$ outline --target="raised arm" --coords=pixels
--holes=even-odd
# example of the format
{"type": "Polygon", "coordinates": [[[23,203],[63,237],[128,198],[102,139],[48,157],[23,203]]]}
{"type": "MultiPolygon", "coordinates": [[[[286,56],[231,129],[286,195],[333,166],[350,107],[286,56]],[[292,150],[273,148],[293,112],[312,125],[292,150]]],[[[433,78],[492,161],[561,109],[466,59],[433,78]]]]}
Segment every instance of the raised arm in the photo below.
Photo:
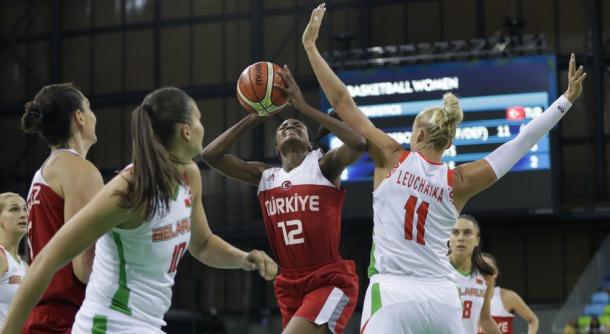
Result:
{"type": "Polygon", "coordinates": [[[504,305],[506,309],[510,311],[514,310],[521,317],[528,322],[528,334],[535,334],[538,332],[539,322],[538,318],[534,313],[522,299],[518,294],[513,291],[505,289],[501,289],[501,298],[504,305]]]}
{"type": "Polygon", "coordinates": [[[27,317],[49,284],[54,273],[96,241],[100,236],[114,227],[125,222],[125,217],[129,217],[134,214],[118,206],[118,196],[113,196],[117,190],[126,188],[126,181],[121,177],[117,177],[106,186],[81,210],[67,222],[62,227],[38,255],[33,262],[10,307],[4,324],[0,333],[7,334],[20,333],[27,317]]]}
{"type": "Polygon", "coordinates": [[[317,39],[319,30],[325,11],[325,6],[322,4],[313,10],[310,20],[303,34],[302,41],[309,60],[316,77],[329,101],[344,122],[367,139],[368,143],[368,151],[377,167],[381,167],[392,166],[399,158],[403,149],[401,145],[388,135],[374,126],[372,122],[361,112],[344,84],[336,75],[320,54],[315,44],[317,39]]]}
{"type": "Polygon", "coordinates": [[[198,167],[192,162],[187,168],[193,201],[191,232],[191,239],[189,245],[189,252],[201,262],[211,267],[228,269],[235,268],[240,268],[249,271],[258,269],[261,276],[267,280],[272,280],[278,272],[277,264],[266,254],[263,251],[253,250],[247,253],[231,245],[216,235],[210,230],[202,203],[201,176],[198,167]]]}
{"type": "Polygon", "coordinates": [[[357,160],[366,148],[366,142],[365,138],[346,125],[346,124],[310,106],[305,100],[299,87],[286,64],[284,70],[280,75],[287,87],[276,85],[276,88],[281,89],[289,98],[292,105],[299,111],[333,133],[345,144],[326,153],[320,163],[321,168],[326,178],[334,182],[338,187],[338,179],[342,171],[350,164],[357,160]]]}
{"type": "Polygon", "coordinates": [[[213,141],[204,148],[201,155],[204,161],[213,169],[226,176],[251,185],[257,186],[264,170],[270,167],[266,164],[261,162],[248,162],[228,153],[229,149],[241,135],[253,128],[264,119],[254,114],[250,114],[220,135],[213,141]]]}
{"type": "Polygon", "coordinates": [[[547,133],[561,120],[581,93],[583,80],[587,77],[581,65],[577,71],[574,53],[572,54],[569,65],[568,77],[569,83],[566,92],[561,96],[544,112],[526,125],[515,138],[499,147],[483,159],[459,166],[454,171],[454,201],[456,208],[461,209],[468,199],[491,185],[505,174],[547,133]]]}

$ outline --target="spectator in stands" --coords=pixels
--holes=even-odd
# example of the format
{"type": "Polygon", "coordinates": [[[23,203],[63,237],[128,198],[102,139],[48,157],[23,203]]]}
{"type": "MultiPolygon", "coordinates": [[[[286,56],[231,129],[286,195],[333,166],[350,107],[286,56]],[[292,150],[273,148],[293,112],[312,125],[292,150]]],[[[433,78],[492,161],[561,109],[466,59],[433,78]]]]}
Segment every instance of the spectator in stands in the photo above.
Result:
{"type": "Polygon", "coordinates": [[[589,326],[585,333],[590,334],[607,334],[607,329],[606,327],[601,325],[597,316],[593,315],[591,318],[591,321],[589,326]]]}
{"type": "Polygon", "coordinates": [[[576,318],[574,319],[564,327],[563,334],[577,334],[579,333],[578,328],[578,321],[576,318]]]}

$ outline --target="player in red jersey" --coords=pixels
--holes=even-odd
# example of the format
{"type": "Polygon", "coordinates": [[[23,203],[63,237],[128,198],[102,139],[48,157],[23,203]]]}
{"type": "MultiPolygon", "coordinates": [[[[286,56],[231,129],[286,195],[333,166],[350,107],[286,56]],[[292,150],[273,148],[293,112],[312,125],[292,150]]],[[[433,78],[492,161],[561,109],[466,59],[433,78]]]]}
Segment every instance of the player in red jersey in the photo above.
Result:
{"type": "MultiPolygon", "coordinates": [[[[55,84],[43,87],[31,102],[26,103],[21,125],[24,131],[30,133],[38,133],[48,144],[51,150],[51,154],[36,173],[32,182],[28,196],[28,241],[30,252],[30,261],[33,261],[62,225],[83,208],[104,184],[101,175],[95,166],[85,158],[89,149],[98,140],[95,133],[96,117],[90,107],[88,99],[77,88],[70,84],[55,84]]],[[[85,285],[91,272],[93,257],[93,246],[65,266],[54,275],[48,288],[29,317],[23,333],[70,333],[75,315],[83,301],[85,293],[85,285]]]]}
{"type": "MultiPolygon", "coordinates": [[[[516,313],[524,319],[528,324],[528,334],[535,334],[538,332],[539,324],[538,318],[535,314],[522,299],[517,293],[511,290],[495,286],[493,296],[491,302],[491,315],[497,324],[499,329],[502,334],[513,334],[513,326],[514,314],[516,313]]],[[[487,262],[498,268],[496,259],[491,254],[483,253],[483,256],[487,262]]],[[[486,332],[479,328],[479,334],[483,334],[486,332]]]]}
{"type": "Polygon", "coordinates": [[[334,133],[346,144],[323,154],[318,150],[312,150],[305,124],[295,119],[287,119],[278,127],[276,135],[276,148],[281,158],[282,168],[276,168],[261,162],[248,162],[227,153],[238,138],[264,119],[254,114],[250,114],[218,137],[203,150],[202,155],[207,164],[224,175],[254,186],[258,186],[258,196],[268,237],[275,256],[280,266],[280,273],[275,282],[275,290],[282,317],[284,333],[342,333],[355,307],[358,294],[358,279],[353,261],[342,260],[338,251],[340,236],[341,212],[345,192],[340,186],[340,175],[346,167],[357,159],[366,147],[365,140],[341,122],[309,106],[304,99],[298,86],[285,65],[285,73],[280,73],[287,87],[278,87],[288,95],[293,106],[302,113],[316,121],[334,133]]]}

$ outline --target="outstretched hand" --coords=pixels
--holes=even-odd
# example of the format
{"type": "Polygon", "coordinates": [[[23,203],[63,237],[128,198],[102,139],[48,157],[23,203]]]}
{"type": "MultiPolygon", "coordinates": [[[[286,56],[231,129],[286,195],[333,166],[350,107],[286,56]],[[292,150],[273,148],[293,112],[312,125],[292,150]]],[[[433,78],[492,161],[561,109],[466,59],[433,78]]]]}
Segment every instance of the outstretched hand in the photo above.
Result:
{"type": "Polygon", "coordinates": [[[310,18],[309,22],[303,34],[302,38],[302,42],[305,47],[314,46],[317,39],[321,23],[326,9],[325,6],[325,2],[316,7],[313,11],[310,18]]]}
{"type": "Polygon", "coordinates": [[[274,84],[274,87],[282,91],[288,98],[290,102],[297,110],[301,111],[303,107],[307,106],[307,102],[305,100],[303,96],[300,88],[296,82],[287,65],[284,65],[283,71],[279,71],[278,73],[284,82],[285,86],[274,84]]]}
{"type": "Polygon", "coordinates": [[[273,280],[278,273],[278,267],[276,263],[264,252],[259,250],[252,250],[243,257],[242,262],[242,269],[249,271],[258,270],[260,275],[266,280],[273,280]]]}
{"type": "Polygon", "coordinates": [[[584,69],[582,65],[576,69],[576,63],[575,56],[572,52],[569,63],[568,76],[568,87],[564,95],[568,100],[573,103],[580,96],[582,92],[582,84],[587,75],[584,71],[584,69]]]}

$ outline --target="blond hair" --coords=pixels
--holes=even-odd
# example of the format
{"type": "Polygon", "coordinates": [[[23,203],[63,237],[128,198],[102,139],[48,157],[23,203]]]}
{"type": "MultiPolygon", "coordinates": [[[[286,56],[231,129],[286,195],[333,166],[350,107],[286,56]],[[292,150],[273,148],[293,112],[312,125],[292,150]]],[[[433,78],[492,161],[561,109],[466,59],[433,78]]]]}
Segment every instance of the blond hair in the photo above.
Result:
{"type": "Polygon", "coordinates": [[[427,138],[426,148],[433,148],[439,150],[445,150],[455,136],[457,125],[463,120],[463,112],[459,104],[458,98],[453,93],[446,93],[443,97],[444,106],[425,109],[416,118],[417,126],[425,131],[427,138]]]}
{"type": "Polygon", "coordinates": [[[15,197],[17,197],[21,198],[22,197],[18,194],[10,192],[0,193],[0,213],[3,211],[7,203],[8,199],[15,197]]]}

